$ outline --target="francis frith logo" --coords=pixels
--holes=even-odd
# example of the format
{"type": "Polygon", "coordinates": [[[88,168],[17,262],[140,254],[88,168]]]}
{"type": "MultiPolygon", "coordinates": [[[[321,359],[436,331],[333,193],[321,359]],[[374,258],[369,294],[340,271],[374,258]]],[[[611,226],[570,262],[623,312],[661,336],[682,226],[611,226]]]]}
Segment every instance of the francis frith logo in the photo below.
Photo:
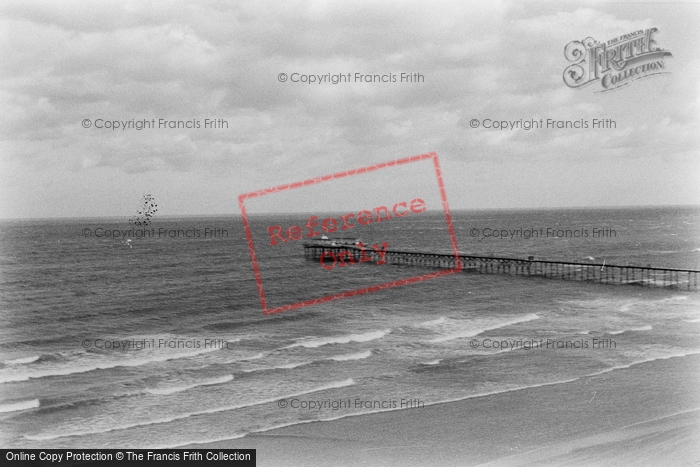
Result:
{"type": "Polygon", "coordinates": [[[653,27],[645,30],[640,30],[611,39],[606,42],[600,42],[590,37],[580,41],[573,41],[566,45],[564,52],[566,58],[571,64],[564,70],[563,79],[566,85],[573,88],[579,88],[599,80],[603,89],[597,92],[609,91],[629,84],[634,80],[658,74],[667,73],[664,57],[673,57],[670,52],[658,47],[654,36],[658,29],[653,27]]]}

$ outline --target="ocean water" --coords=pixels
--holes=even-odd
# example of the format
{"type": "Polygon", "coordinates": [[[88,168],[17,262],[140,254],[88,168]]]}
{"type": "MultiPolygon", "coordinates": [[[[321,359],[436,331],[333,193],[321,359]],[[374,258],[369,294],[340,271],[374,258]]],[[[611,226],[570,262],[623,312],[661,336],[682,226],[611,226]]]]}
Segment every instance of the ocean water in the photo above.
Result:
{"type": "MultiPolygon", "coordinates": [[[[263,315],[241,218],[157,218],[150,227],[167,233],[156,237],[96,238],[95,229],[131,229],[123,219],[86,219],[3,221],[0,225],[0,444],[15,448],[171,447],[236,438],[277,427],[388,410],[416,410],[415,404],[427,405],[502,392],[560,383],[645,362],[700,353],[700,294],[683,290],[604,285],[539,278],[460,273],[271,315],[263,315]],[[180,229],[182,236],[167,235],[180,229]]],[[[601,262],[700,269],[700,207],[452,212],[459,250],[473,254],[601,262]],[[526,238],[518,229],[587,230],[588,236],[568,234],[526,238]],[[484,229],[517,232],[504,238],[484,237],[484,229]],[[592,237],[593,228],[609,233],[592,237]]],[[[304,257],[301,241],[271,247],[265,234],[269,225],[301,225],[308,215],[251,217],[263,289],[270,306],[278,306],[433,272],[421,267],[361,264],[325,269],[304,257]]],[[[389,242],[389,248],[440,251],[451,251],[443,215],[424,213],[350,232],[368,244],[389,242]]]]}

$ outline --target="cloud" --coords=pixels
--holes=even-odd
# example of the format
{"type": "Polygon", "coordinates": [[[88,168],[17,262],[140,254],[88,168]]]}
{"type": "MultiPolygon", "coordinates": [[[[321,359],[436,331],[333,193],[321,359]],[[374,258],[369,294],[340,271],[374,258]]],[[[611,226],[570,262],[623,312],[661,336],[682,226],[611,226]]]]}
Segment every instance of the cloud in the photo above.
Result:
{"type": "Polygon", "coordinates": [[[169,174],[198,173],[221,179],[228,177],[244,186],[268,180],[271,184],[427,151],[437,151],[446,161],[490,161],[505,170],[515,161],[537,160],[541,163],[617,157],[632,160],[658,153],[684,159],[697,148],[698,98],[696,79],[700,66],[690,45],[691,33],[670,28],[679,18],[660,12],[661,24],[625,5],[593,4],[585,9],[571,3],[490,1],[480,2],[365,1],[357,2],[142,2],[120,1],[89,2],[7,1],[0,7],[1,47],[5,66],[0,71],[0,98],[4,111],[0,123],[5,162],[26,179],[36,171],[63,168],[82,176],[99,176],[109,185],[108,173],[154,174],[170,183],[179,183],[169,174]],[[661,45],[673,44],[672,76],[633,84],[636,91],[601,94],[567,88],[562,81],[565,44],[590,36],[603,40],[650,26],[662,27],[661,45]],[[603,133],[576,131],[491,131],[470,128],[471,119],[573,119],[612,118],[618,127],[603,133]],[[85,120],[183,120],[226,119],[228,129],[113,131],[80,126],[85,120]],[[309,84],[278,81],[278,74],[399,74],[420,72],[424,82],[309,84]]]}

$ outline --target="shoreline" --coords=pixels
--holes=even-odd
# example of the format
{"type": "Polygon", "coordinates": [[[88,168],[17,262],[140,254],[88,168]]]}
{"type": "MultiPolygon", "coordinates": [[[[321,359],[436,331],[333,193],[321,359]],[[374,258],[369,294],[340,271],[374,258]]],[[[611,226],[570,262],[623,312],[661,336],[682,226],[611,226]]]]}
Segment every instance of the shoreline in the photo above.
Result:
{"type": "Polygon", "coordinates": [[[598,465],[607,464],[614,458],[618,465],[678,465],[700,461],[700,394],[697,389],[700,378],[700,354],[653,360],[563,383],[557,383],[430,405],[422,408],[387,411],[291,425],[220,442],[187,445],[180,448],[257,448],[258,466],[345,466],[350,465],[389,466],[458,465],[462,466],[531,465],[537,464],[598,465]]]}

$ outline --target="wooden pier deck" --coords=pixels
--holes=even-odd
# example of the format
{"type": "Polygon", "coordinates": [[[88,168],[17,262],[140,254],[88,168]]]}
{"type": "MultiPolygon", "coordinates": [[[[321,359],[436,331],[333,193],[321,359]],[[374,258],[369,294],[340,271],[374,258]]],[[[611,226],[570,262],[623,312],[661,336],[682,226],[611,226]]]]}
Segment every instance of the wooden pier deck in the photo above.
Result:
{"type": "Polygon", "coordinates": [[[382,263],[400,265],[410,265],[439,268],[459,268],[465,272],[527,276],[537,276],[554,279],[587,281],[604,284],[636,285],[640,286],[673,288],[675,289],[697,291],[699,270],[666,268],[632,265],[618,265],[603,263],[591,263],[547,260],[483,256],[460,254],[458,258],[451,254],[391,250],[387,249],[383,256],[369,246],[361,247],[349,244],[336,244],[304,243],[305,257],[310,260],[315,260],[323,263],[341,261],[348,263],[368,262],[371,258],[370,264],[382,263]]]}

